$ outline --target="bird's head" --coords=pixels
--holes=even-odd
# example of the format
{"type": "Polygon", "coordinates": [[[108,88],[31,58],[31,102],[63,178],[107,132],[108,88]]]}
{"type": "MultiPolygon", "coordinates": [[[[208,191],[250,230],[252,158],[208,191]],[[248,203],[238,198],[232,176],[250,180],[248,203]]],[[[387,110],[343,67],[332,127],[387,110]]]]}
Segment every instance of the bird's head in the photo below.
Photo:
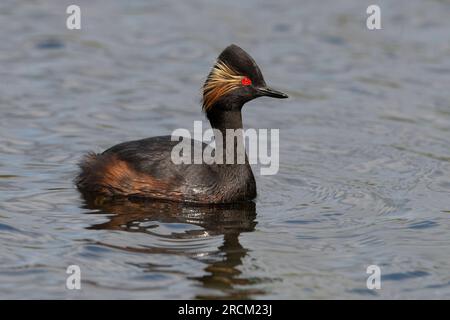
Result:
{"type": "Polygon", "coordinates": [[[286,94],[268,87],[258,66],[251,56],[238,46],[234,45],[230,45],[221,53],[207,78],[203,87],[203,109],[207,114],[215,111],[219,108],[224,111],[235,108],[241,108],[243,104],[258,97],[265,96],[276,98],[288,98],[286,94]]]}

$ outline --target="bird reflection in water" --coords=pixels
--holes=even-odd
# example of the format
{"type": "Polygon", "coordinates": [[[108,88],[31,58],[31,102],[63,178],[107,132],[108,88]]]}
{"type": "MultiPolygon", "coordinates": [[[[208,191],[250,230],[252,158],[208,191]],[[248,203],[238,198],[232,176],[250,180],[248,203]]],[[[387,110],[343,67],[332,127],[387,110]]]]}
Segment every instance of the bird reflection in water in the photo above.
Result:
{"type": "MultiPolygon", "coordinates": [[[[138,232],[161,237],[161,235],[153,232],[148,226],[148,222],[159,223],[179,223],[202,227],[182,232],[173,232],[164,236],[173,240],[180,239],[196,240],[210,236],[223,236],[223,242],[214,253],[209,252],[207,256],[194,254],[185,248],[163,247],[143,247],[137,248],[106,245],[118,249],[147,254],[170,254],[185,255],[202,262],[206,263],[205,274],[199,277],[192,277],[187,274],[188,278],[199,282],[203,288],[217,290],[219,294],[197,295],[197,299],[248,299],[258,295],[264,295],[264,291],[257,289],[252,289],[251,285],[258,284],[263,279],[242,277],[242,273],[239,269],[249,250],[243,247],[239,241],[239,237],[242,232],[253,232],[256,225],[256,211],[254,202],[248,202],[225,205],[193,205],[182,203],[150,200],[126,199],[107,201],[100,197],[92,198],[85,196],[85,208],[91,209],[96,214],[102,213],[110,215],[107,222],[90,226],[89,229],[96,230],[118,230],[130,232],[138,232]]],[[[152,265],[142,265],[142,267],[151,269],[152,265]]]]}

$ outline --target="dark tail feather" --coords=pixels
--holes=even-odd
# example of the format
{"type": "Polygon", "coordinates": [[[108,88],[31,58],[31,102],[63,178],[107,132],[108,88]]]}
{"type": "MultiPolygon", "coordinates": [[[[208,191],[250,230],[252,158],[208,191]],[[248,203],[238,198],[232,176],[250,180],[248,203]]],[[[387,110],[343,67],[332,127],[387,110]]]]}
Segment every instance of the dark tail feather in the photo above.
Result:
{"type": "Polygon", "coordinates": [[[80,190],[85,190],[89,188],[89,183],[93,176],[95,176],[97,166],[101,155],[93,152],[89,152],[82,158],[78,165],[81,171],[75,179],[75,183],[80,190]]]}

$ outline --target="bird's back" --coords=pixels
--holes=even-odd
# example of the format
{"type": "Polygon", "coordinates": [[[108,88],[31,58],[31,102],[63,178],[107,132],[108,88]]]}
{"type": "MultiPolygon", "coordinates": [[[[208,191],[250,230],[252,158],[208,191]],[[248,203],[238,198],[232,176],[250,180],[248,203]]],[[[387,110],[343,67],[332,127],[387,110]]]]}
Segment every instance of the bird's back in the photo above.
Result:
{"type": "Polygon", "coordinates": [[[215,164],[193,164],[193,152],[196,147],[203,151],[208,146],[200,141],[190,140],[191,162],[187,163],[175,164],[172,158],[172,152],[179,141],[172,141],[170,136],[161,136],[117,144],[101,154],[88,154],[80,164],[81,172],[77,179],[77,187],[84,192],[93,192],[108,196],[131,196],[206,203],[221,203],[254,198],[256,194],[256,185],[253,190],[254,179],[249,166],[244,169],[241,164],[234,168],[222,166],[215,164]],[[234,170],[241,181],[225,181],[229,179],[234,179],[234,170]],[[238,171],[245,170],[244,174],[238,171]],[[247,172],[248,178],[245,177],[247,172]]]}

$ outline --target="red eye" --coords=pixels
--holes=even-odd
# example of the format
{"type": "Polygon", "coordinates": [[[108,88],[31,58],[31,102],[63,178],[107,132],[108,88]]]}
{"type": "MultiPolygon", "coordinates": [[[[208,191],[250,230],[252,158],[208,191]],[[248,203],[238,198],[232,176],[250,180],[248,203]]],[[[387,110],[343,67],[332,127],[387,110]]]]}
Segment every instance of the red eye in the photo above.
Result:
{"type": "Polygon", "coordinates": [[[248,77],[244,77],[241,81],[242,85],[247,86],[251,85],[252,83],[252,82],[248,77]]]}

